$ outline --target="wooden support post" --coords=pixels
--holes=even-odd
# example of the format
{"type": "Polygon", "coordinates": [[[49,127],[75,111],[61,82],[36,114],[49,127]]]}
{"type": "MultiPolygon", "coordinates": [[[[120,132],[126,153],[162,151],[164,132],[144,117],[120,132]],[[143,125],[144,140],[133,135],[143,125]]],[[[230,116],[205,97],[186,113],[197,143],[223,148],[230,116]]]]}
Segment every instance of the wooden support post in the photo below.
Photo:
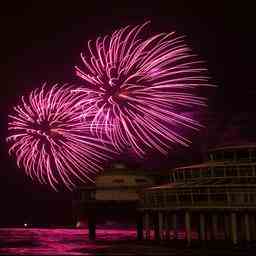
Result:
{"type": "Polygon", "coordinates": [[[137,229],[137,240],[142,240],[143,238],[143,216],[141,212],[138,212],[137,215],[136,227],[137,229]]]}
{"type": "Polygon", "coordinates": [[[88,226],[89,236],[89,240],[90,240],[94,241],[96,238],[96,219],[95,214],[94,214],[91,212],[88,217],[88,226]]]}
{"type": "Polygon", "coordinates": [[[250,221],[249,220],[251,227],[251,238],[254,242],[256,239],[256,229],[255,220],[255,216],[253,212],[249,217],[250,221]]]}
{"type": "Polygon", "coordinates": [[[173,239],[177,239],[177,214],[175,211],[172,215],[172,225],[173,235],[173,239]]]}
{"type": "Polygon", "coordinates": [[[157,212],[153,214],[153,218],[154,234],[154,239],[156,240],[160,240],[159,227],[159,223],[158,212],[157,212]]]}
{"type": "Polygon", "coordinates": [[[205,227],[205,217],[204,213],[200,213],[199,218],[199,230],[200,234],[199,236],[201,241],[205,241],[206,240],[205,227]]]}
{"type": "Polygon", "coordinates": [[[224,216],[224,228],[225,236],[225,240],[230,240],[230,218],[226,213],[224,216]]]}
{"type": "Polygon", "coordinates": [[[212,216],[212,225],[213,235],[213,239],[216,240],[218,239],[218,215],[214,213],[212,216]]]}
{"type": "Polygon", "coordinates": [[[187,210],[185,213],[185,223],[186,237],[188,245],[192,244],[191,243],[192,236],[191,235],[191,219],[190,214],[187,210]]]}
{"type": "Polygon", "coordinates": [[[146,212],[144,216],[144,222],[145,230],[146,240],[150,240],[150,216],[148,212],[146,212]]]}
{"type": "Polygon", "coordinates": [[[248,213],[245,213],[244,216],[244,220],[245,236],[245,240],[248,242],[250,242],[251,238],[250,233],[250,228],[249,217],[248,213]]]}
{"type": "Polygon", "coordinates": [[[163,240],[163,213],[159,211],[158,214],[158,218],[159,232],[159,236],[160,240],[163,240]]]}
{"type": "Polygon", "coordinates": [[[165,218],[165,240],[170,240],[170,221],[169,217],[170,219],[170,214],[167,212],[166,211],[165,218]]]}
{"type": "Polygon", "coordinates": [[[231,224],[232,236],[232,240],[233,244],[237,244],[238,240],[237,235],[237,218],[236,213],[232,212],[234,213],[231,213],[231,224]]]}

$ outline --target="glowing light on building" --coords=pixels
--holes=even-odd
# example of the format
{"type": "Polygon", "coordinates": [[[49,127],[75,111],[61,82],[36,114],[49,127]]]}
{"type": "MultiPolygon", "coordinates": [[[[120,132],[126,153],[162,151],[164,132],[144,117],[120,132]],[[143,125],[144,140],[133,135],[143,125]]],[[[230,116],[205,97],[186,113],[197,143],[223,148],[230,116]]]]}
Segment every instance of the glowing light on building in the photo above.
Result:
{"type": "Polygon", "coordinates": [[[84,80],[84,84],[74,91],[85,94],[81,103],[83,107],[83,117],[95,115],[90,125],[94,128],[97,123],[105,124],[96,127],[95,134],[100,138],[104,132],[118,150],[130,148],[142,157],[149,148],[166,154],[171,144],[180,144],[189,147],[190,141],[183,131],[192,129],[197,131],[202,127],[199,122],[183,113],[193,112],[195,108],[206,107],[206,99],[197,95],[197,88],[204,86],[210,86],[206,68],[204,64],[191,50],[186,44],[183,36],[177,36],[174,32],[157,34],[144,40],[142,33],[149,22],[134,27],[128,26],[116,31],[110,36],[98,37],[94,43],[88,41],[88,51],[81,55],[84,67],[75,67],[77,76],[84,80]]]}

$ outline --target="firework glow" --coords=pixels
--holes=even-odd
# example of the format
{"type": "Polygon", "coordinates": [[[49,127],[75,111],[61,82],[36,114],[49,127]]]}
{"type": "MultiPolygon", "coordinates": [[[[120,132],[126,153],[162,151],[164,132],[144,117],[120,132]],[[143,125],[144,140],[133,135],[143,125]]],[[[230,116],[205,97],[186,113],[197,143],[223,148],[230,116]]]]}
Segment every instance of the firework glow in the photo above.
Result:
{"type": "Polygon", "coordinates": [[[55,85],[48,89],[45,85],[40,89],[37,89],[31,92],[28,97],[22,97],[20,105],[14,107],[14,113],[9,116],[8,130],[9,134],[7,141],[10,147],[9,154],[15,154],[17,161],[19,167],[23,166],[26,172],[32,179],[37,178],[42,183],[49,183],[55,190],[58,183],[63,183],[71,190],[77,182],[81,182],[85,183],[92,182],[101,169],[101,162],[109,158],[112,151],[106,146],[107,142],[93,137],[90,133],[92,126],[81,120],[81,112],[79,100],[79,96],[71,93],[72,87],[66,85],[62,87],[55,85]]]}
{"type": "Polygon", "coordinates": [[[198,130],[202,127],[198,120],[193,119],[185,114],[194,109],[206,106],[206,99],[196,94],[198,88],[204,86],[211,86],[204,63],[192,52],[185,42],[183,36],[177,36],[175,32],[157,34],[144,40],[143,32],[149,22],[134,27],[128,26],[116,31],[110,36],[98,37],[95,42],[89,41],[87,54],[81,54],[83,67],[75,67],[76,75],[83,79],[84,83],[75,91],[84,95],[81,101],[83,108],[83,117],[94,116],[91,122],[91,129],[99,123],[103,124],[94,128],[94,132],[100,139],[105,133],[118,151],[129,147],[141,157],[150,149],[166,154],[171,144],[190,145],[190,141],[182,131],[187,130],[198,130]]]}

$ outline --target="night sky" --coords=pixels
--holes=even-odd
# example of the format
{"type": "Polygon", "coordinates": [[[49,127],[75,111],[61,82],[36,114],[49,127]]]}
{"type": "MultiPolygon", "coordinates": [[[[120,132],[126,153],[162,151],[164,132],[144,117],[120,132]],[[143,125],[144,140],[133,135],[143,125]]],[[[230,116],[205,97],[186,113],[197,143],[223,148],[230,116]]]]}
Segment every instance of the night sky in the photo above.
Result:
{"type": "MultiPolygon", "coordinates": [[[[62,225],[71,222],[71,193],[55,193],[50,188],[34,183],[26,176],[22,170],[17,168],[14,160],[9,159],[5,140],[7,128],[7,115],[11,108],[17,101],[19,96],[39,86],[46,81],[50,83],[76,81],[73,66],[81,63],[79,55],[81,50],[85,48],[88,39],[95,39],[97,35],[102,35],[129,24],[139,24],[147,20],[151,20],[151,32],[155,33],[159,32],[176,30],[179,34],[185,34],[190,45],[207,62],[212,81],[218,88],[211,95],[209,103],[209,113],[205,122],[207,129],[194,141],[192,153],[187,152],[178,159],[198,160],[198,153],[204,148],[222,140],[224,134],[235,134],[251,140],[255,137],[255,98],[256,94],[255,83],[255,16],[252,5],[240,6],[232,1],[225,1],[225,5],[214,3],[210,4],[205,1],[178,1],[175,5],[173,0],[169,6],[157,0],[155,6],[137,1],[139,5],[130,7],[120,5],[112,5],[108,0],[108,7],[102,4],[106,1],[94,2],[96,6],[89,5],[89,1],[82,5],[77,1],[51,1],[21,1],[1,5],[0,13],[1,39],[1,80],[0,150],[1,154],[0,189],[0,225],[21,224],[25,221],[43,224],[55,224],[62,225]],[[234,128],[234,122],[244,127],[232,133],[229,129],[234,128]]],[[[163,168],[159,161],[154,160],[154,166],[163,168]]],[[[171,153],[165,165],[174,159],[171,153]]]]}

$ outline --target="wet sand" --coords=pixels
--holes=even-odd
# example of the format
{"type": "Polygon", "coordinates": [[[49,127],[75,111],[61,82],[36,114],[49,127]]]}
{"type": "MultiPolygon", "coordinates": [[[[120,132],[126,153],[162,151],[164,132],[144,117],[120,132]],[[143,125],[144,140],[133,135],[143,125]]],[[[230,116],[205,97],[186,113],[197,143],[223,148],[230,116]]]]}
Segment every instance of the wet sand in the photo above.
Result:
{"type": "Polygon", "coordinates": [[[200,255],[204,256],[209,255],[256,255],[256,246],[251,245],[250,248],[242,245],[235,247],[230,243],[222,241],[211,242],[203,246],[198,241],[194,241],[189,248],[184,241],[136,241],[136,230],[114,229],[97,229],[97,240],[93,242],[88,241],[88,233],[86,229],[61,229],[21,228],[0,228],[0,255],[128,255],[189,255],[200,255]]]}

